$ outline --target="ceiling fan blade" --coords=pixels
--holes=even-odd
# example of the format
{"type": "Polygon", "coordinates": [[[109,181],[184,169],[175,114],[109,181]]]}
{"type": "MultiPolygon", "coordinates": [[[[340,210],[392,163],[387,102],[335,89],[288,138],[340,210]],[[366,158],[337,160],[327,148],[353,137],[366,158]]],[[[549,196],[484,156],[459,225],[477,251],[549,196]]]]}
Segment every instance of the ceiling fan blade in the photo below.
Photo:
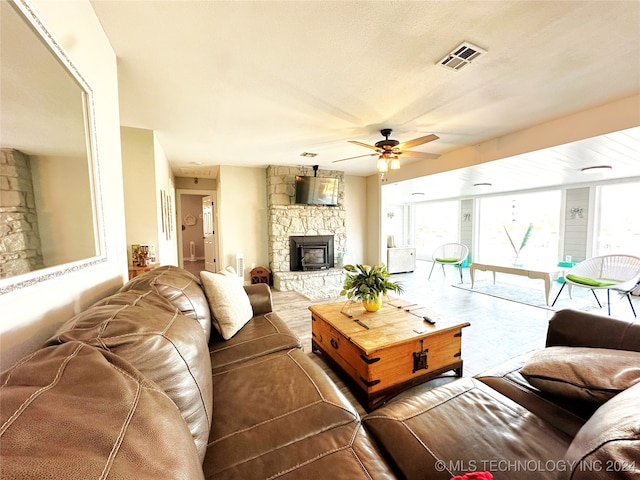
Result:
{"type": "Polygon", "coordinates": [[[401,155],[414,158],[423,159],[436,159],[440,157],[440,155],[431,153],[423,152],[407,151],[403,151],[402,150],[401,155]]]}
{"type": "Polygon", "coordinates": [[[367,144],[357,141],[354,141],[350,140],[347,142],[351,143],[367,148],[369,148],[377,151],[379,150],[377,147],[367,144]]]}
{"type": "Polygon", "coordinates": [[[410,148],[430,142],[439,139],[438,135],[432,134],[428,135],[404,142],[399,145],[398,144],[398,148],[402,150],[406,148],[410,148]]]}
{"type": "Polygon", "coordinates": [[[373,156],[377,156],[379,154],[375,153],[371,153],[373,154],[367,154],[353,157],[345,158],[333,161],[331,162],[334,163],[341,162],[343,161],[350,160],[358,158],[373,156]]]}

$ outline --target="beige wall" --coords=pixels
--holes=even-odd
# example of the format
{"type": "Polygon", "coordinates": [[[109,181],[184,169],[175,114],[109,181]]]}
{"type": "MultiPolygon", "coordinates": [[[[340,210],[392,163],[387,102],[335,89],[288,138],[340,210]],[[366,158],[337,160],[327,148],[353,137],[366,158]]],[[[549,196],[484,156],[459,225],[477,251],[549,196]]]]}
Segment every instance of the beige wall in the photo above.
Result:
{"type": "Polygon", "coordinates": [[[105,226],[106,262],[0,296],[0,310],[2,317],[0,324],[0,369],[4,370],[24,355],[41,345],[62,323],[100,298],[117,290],[122,284],[127,274],[126,247],[120,141],[116,58],[88,0],[80,0],[71,2],[31,1],[32,7],[67,53],[93,90],[96,116],[96,138],[99,160],[99,175],[104,206],[102,218],[105,226]]]}
{"type": "Polygon", "coordinates": [[[381,221],[381,211],[382,205],[380,180],[379,175],[372,175],[366,178],[366,195],[365,206],[366,210],[365,249],[365,258],[362,260],[367,264],[374,265],[386,260],[386,237],[384,242],[381,240],[383,235],[381,221]]]}
{"type": "Polygon", "coordinates": [[[176,206],[176,197],[174,176],[168,161],[160,144],[154,133],[154,147],[155,183],[156,213],[156,230],[158,238],[158,260],[161,265],[178,265],[178,250],[177,237],[180,233],[180,225],[177,221],[176,206]],[[169,208],[169,214],[171,221],[169,225],[165,225],[165,230],[163,233],[162,216],[162,212],[159,206],[161,202],[161,191],[164,191],[166,201],[165,208],[169,208]]]}
{"type": "Polygon", "coordinates": [[[156,215],[158,204],[156,204],[153,132],[145,129],[122,127],[121,131],[123,175],[125,202],[126,235],[129,259],[131,263],[131,244],[152,244],[158,246],[157,220],[156,215]]]}
{"type": "Polygon", "coordinates": [[[345,174],[345,197],[346,223],[347,249],[345,259],[345,264],[360,263],[364,261],[367,244],[366,240],[367,212],[367,181],[365,177],[349,176],[345,174]]]}
{"type": "Polygon", "coordinates": [[[129,255],[129,262],[131,262],[131,244],[146,244],[155,245],[158,263],[165,265],[177,265],[177,236],[180,232],[180,226],[176,220],[176,216],[174,178],[164,152],[153,131],[145,129],[122,127],[121,131],[126,220],[127,243],[129,255]],[[167,224],[163,225],[163,218],[161,192],[165,192],[165,208],[170,207],[172,222],[171,234],[167,235],[167,224]]]}
{"type": "Polygon", "coordinates": [[[246,283],[249,279],[249,273],[253,265],[268,267],[267,218],[266,168],[259,168],[221,166],[219,174],[218,209],[219,268],[230,266],[235,267],[236,253],[244,254],[245,267],[244,278],[246,283]]]}

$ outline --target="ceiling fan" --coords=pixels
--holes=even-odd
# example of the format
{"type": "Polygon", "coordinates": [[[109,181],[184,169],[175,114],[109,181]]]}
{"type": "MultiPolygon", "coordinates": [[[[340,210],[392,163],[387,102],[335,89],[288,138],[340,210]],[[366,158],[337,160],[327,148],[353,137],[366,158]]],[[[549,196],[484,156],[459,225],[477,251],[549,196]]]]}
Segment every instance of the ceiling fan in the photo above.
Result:
{"type": "Polygon", "coordinates": [[[370,156],[378,156],[377,168],[379,172],[383,173],[391,169],[400,169],[399,157],[403,155],[410,157],[422,159],[438,159],[440,155],[431,153],[410,151],[405,149],[410,148],[430,142],[439,139],[437,135],[431,134],[401,143],[393,139],[388,139],[393,129],[383,129],[379,132],[386,138],[371,145],[357,141],[351,140],[348,142],[377,151],[374,153],[346,158],[331,162],[333,163],[370,156]]]}

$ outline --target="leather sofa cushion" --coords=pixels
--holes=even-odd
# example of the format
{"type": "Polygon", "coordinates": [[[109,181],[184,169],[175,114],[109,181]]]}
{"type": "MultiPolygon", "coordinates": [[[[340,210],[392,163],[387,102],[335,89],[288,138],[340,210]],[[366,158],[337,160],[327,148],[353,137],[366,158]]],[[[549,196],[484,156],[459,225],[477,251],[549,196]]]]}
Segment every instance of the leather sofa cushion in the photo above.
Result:
{"type": "Polygon", "coordinates": [[[255,316],[232,338],[225,341],[216,332],[212,332],[212,338],[209,345],[211,363],[214,373],[236,363],[260,357],[274,352],[296,348],[302,348],[299,339],[276,313],[268,313],[263,315],[255,316]]]}
{"type": "Polygon", "coordinates": [[[170,301],[151,290],[143,291],[130,290],[125,292],[119,292],[105,298],[95,303],[93,306],[112,305],[133,305],[148,308],[159,309],[170,312],[181,313],[170,301]]]}
{"type": "Polygon", "coordinates": [[[245,285],[244,288],[249,298],[252,308],[254,316],[262,315],[271,312],[273,308],[271,290],[267,284],[262,283],[260,284],[255,284],[245,285]]]}
{"type": "Polygon", "coordinates": [[[200,461],[189,431],[177,408],[161,389],[117,355],[76,341],[40,349],[0,376],[0,391],[2,406],[0,413],[0,438],[2,478],[66,479],[131,478],[133,474],[137,480],[156,480],[160,478],[175,478],[194,479],[203,478],[200,461]]]}
{"type": "Polygon", "coordinates": [[[516,472],[508,468],[507,461],[514,465],[518,462],[556,462],[562,458],[571,441],[571,437],[563,433],[511,400],[472,378],[463,378],[415,396],[404,396],[400,399],[394,400],[363,418],[365,427],[393,460],[406,479],[418,479],[449,480],[452,476],[464,474],[468,471],[490,471],[496,480],[517,478],[521,480],[542,478],[539,469],[523,469],[516,472]]]}
{"type": "Polygon", "coordinates": [[[216,403],[207,453],[203,466],[206,478],[271,478],[282,475],[288,478],[391,478],[391,474],[376,448],[362,428],[357,413],[321,368],[298,348],[264,356],[242,363],[233,364],[214,373],[214,392],[216,403]]]}
{"type": "Polygon", "coordinates": [[[208,303],[198,278],[186,270],[173,266],[163,266],[134,278],[124,285],[120,291],[124,292],[135,290],[143,292],[152,291],[167,299],[185,315],[197,320],[203,328],[208,342],[211,332],[211,317],[208,303]]]}
{"type": "Polygon", "coordinates": [[[534,353],[521,370],[522,375],[533,385],[541,390],[557,396],[573,398],[601,404],[640,381],[640,352],[586,347],[568,347],[556,346],[546,348],[534,353]]]}
{"type": "Polygon", "coordinates": [[[636,384],[608,401],[599,408],[578,433],[571,444],[565,456],[565,464],[575,466],[560,474],[559,479],[584,480],[602,480],[614,478],[623,479],[637,479],[640,475],[640,423],[637,416],[640,411],[640,384],[636,384]]]}
{"type": "Polygon", "coordinates": [[[555,313],[550,320],[546,341],[546,346],[568,346],[602,348],[636,351],[640,351],[640,322],[635,322],[567,309],[563,309],[555,313]]]}
{"type": "Polygon", "coordinates": [[[505,396],[522,406],[548,423],[553,425],[573,438],[596,409],[597,405],[590,402],[555,396],[541,390],[529,383],[527,379],[521,374],[521,370],[534,352],[530,352],[510,360],[479,374],[475,378],[505,396]]]}
{"type": "Polygon", "coordinates": [[[80,341],[118,354],[165,391],[181,412],[193,436],[199,455],[203,459],[212,418],[213,392],[210,361],[205,335],[199,324],[192,319],[174,312],[134,305],[104,305],[91,307],[62,325],[50,343],[59,342],[80,341]]]}

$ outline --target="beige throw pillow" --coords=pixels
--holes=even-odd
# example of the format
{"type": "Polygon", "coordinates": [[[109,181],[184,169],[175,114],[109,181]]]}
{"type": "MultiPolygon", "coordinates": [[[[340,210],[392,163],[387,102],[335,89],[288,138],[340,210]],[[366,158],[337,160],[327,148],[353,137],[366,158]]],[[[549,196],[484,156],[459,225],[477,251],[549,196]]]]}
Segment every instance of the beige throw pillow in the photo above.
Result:
{"type": "Polygon", "coordinates": [[[220,273],[213,273],[205,271],[199,273],[211,312],[213,325],[223,338],[227,340],[234,336],[253,316],[253,311],[247,294],[232,268],[228,268],[220,273]]]}
{"type": "Polygon", "coordinates": [[[640,352],[598,348],[554,346],[546,348],[535,353],[527,362],[521,370],[522,375],[534,386],[543,391],[553,394],[602,404],[617,394],[640,381],[640,352]]]}

